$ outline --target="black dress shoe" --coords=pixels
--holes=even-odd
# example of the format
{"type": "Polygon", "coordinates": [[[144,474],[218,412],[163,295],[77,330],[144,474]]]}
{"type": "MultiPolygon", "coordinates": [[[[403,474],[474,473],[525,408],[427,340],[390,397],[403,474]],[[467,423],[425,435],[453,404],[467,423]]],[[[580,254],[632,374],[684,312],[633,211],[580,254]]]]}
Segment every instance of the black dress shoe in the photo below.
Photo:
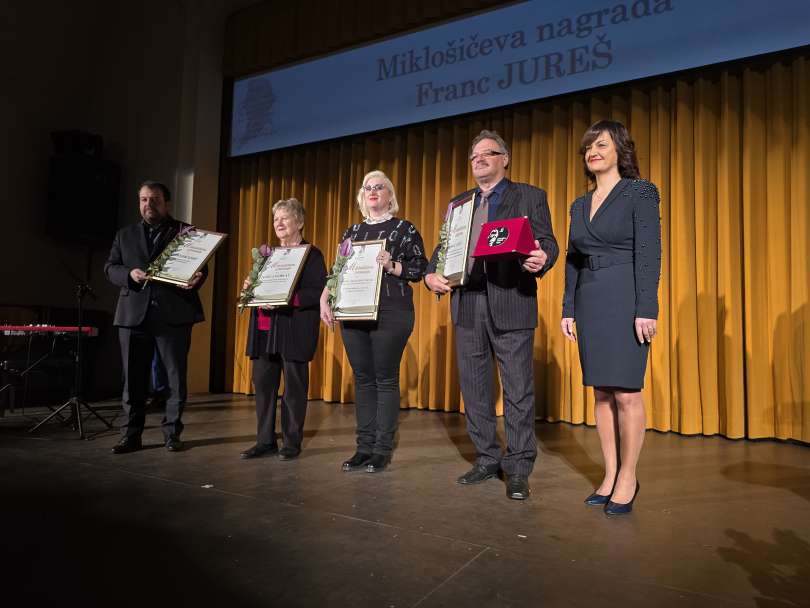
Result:
{"type": "Polygon", "coordinates": [[[177,452],[182,450],[184,446],[183,442],[179,438],[175,436],[171,436],[166,440],[165,445],[166,449],[171,452],[177,452]]]}
{"type": "Polygon", "coordinates": [[[585,499],[584,502],[585,504],[594,506],[599,505],[604,505],[608,503],[610,499],[610,495],[602,495],[594,492],[585,499]]]}
{"type": "Polygon", "coordinates": [[[252,459],[277,453],[278,451],[277,445],[273,444],[263,445],[257,444],[240,453],[240,459],[252,459]]]}
{"type": "Polygon", "coordinates": [[[366,464],[366,472],[371,473],[375,473],[382,472],[388,465],[391,461],[391,454],[387,455],[373,454],[366,464]]]}
{"type": "Polygon", "coordinates": [[[299,456],[301,452],[300,448],[296,448],[290,447],[285,446],[279,450],[278,458],[282,461],[287,461],[295,459],[299,456]]]}
{"type": "Polygon", "coordinates": [[[477,484],[496,476],[499,468],[498,465],[487,466],[479,464],[475,464],[472,469],[463,475],[457,478],[457,483],[463,485],[468,485],[477,484]]]}
{"type": "Polygon", "coordinates": [[[367,453],[357,452],[349,459],[342,464],[342,470],[347,472],[357,470],[364,468],[368,462],[372,458],[372,454],[367,453]]]}
{"type": "Polygon", "coordinates": [[[640,484],[637,482],[635,491],[633,497],[629,503],[618,503],[611,501],[608,502],[604,510],[607,515],[618,515],[629,514],[633,508],[633,504],[640,489],[640,484]]]}
{"type": "Polygon", "coordinates": [[[128,437],[124,437],[110,450],[114,454],[122,454],[129,453],[140,450],[142,447],[142,443],[140,438],[128,437]]]}
{"type": "Polygon", "coordinates": [[[531,494],[527,476],[523,475],[512,475],[508,477],[506,485],[506,493],[508,498],[518,500],[527,500],[531,494]]]}

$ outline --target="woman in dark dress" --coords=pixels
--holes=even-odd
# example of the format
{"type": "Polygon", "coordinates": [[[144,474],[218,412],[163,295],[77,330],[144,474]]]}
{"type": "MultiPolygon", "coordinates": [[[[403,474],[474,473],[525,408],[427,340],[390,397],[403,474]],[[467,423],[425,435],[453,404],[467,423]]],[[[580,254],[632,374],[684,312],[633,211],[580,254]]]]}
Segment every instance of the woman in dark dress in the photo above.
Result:
{"type": "MultiPolygon", "coordinates": [[[[356,199],[365,221],[348,227],[340,240],[360,241],[386,239],[386,249],[376,258],[384,271],[380,292],[377,321],[342,321],[342,338],[355,378],[357,437],[356,453],[341,465],[344,471],[364,469],[371,473],[380,472],[390,464],[398,422],[400,403],[399,367],[403,352],[414,326],[413,292],[409,283],[421,281],[427,264],[422,237],[412,223],[394,216],[398,210],[395,189],[389,178],[382,171],[371,171],[364,178],[356,199]]],[[[336,320],[328,303],[328,290],[324,289],[321,301],[321,318],[331,328],[336,320]]]]}
{"type": "Polygon", "coordinates": [[[604,505],[607,514],[629,513],[639,489],[636,468],[645,433],[645,411],[641,393],[650,343],[655,335],[658,312],[657,294],[661,259],[659,196],[656,186],[640,178],[634,147],[627,130],[621,123],[604,119],[590,127],[583,136],[581,150],[587,176],[596,187],[572,203],[561,328],[567,338],[578,343],[584,385],[594,387],[596,424],[605,463],[605,475],[602,484],[584,501],[591,505],[604,505]]]}
{"type": "MultiPolygon", "coordinates": [[[[311,245],[289,306],[253,308],[250,320],[246,353],[253,361],[253,381],[256,393],[257,437],[255,445],[241,453],[241,458],[248,459],[278,453],[279,460],[292,460],[300,454],[307,403],[309,362],[313,359],[317,345],[319,329],[319,299],[326,281],[326,270],[323,255],[317,247],[311,245]],[[276,406],[282,370],[285,378],[285,387],[282,399],[281,424],[283,447],[278,451],[275,433],[276,406]]],[[[297,199],[279,200],[273,207],[274,230],[283,248],[307,243],[302,237],[305,215],[304,207],[297,199]]]]}

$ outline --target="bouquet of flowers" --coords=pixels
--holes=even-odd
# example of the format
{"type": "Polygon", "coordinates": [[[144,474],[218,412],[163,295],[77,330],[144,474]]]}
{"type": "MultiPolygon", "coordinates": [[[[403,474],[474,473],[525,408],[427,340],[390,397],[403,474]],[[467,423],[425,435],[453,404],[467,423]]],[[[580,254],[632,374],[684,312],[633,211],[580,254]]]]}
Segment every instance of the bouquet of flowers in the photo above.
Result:
{"type": "Polygon", "coordinates": [[[251,253],[253,261],[253,265],[247,279],[248,284],[240,293],[238,301],[238,307],[240,314],[251,300],[252,300],[255,288],[258,283],[259,276],[264,266],[271,257],[274,249],[266,244],[262,244],[259,248],[252,248],[251,253]]]}
{"type": "Polygon", "coordinates": [[[340,244],[335,261],[332,268],[332,272],[327,277],[326,286],[329,292],[328,301],[330,308],[334,311],[337,300],[337,288],[340,274],[347,261],[351,256],[353,252],[351,239],[347,238],[340,244]]]}
{"type": "Polygon", "coordinates": [[[191,239],[196,231],[196,226],[189,225],[182,228],[170,243],[166,247],[157,258],[152,261],[146,269],[147,279],[163,271],[165,265],[168,260],[177,249],[187,241],[191,239]]]}

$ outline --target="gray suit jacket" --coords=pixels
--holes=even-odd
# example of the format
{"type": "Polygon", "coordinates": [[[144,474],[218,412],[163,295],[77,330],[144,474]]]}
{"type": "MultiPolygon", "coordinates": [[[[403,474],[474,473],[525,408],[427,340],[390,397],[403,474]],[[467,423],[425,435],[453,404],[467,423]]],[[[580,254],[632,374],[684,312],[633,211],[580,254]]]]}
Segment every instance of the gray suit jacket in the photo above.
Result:
{"type": "MultiPolygon", "coordinates": [[[[534,236],[548,256],[546,264],[536,273],[525,272],[518,260],[486,262],[486,292],[491,316],[496,327],[501,330],[529,329],[538,326],[537,315],[536,280],[544,275],[554,265],[559,253],[558,245],[553,234],[550,214],[545,191],[530,185],[507,180],[507,187],[498,206],[496,220],[525,216],[529,218],[534,236]]],[[[464,287],[452,290],[451,299],[451,317],[455,325],[469,326],[472,322],[472,310],[465,306],[464,287]]],[[[436,246],[425,274],[435,272],[439,247],[436,246]]],[[[471,196],[474,190],[470,191],[459,196],[471,196]]]]}

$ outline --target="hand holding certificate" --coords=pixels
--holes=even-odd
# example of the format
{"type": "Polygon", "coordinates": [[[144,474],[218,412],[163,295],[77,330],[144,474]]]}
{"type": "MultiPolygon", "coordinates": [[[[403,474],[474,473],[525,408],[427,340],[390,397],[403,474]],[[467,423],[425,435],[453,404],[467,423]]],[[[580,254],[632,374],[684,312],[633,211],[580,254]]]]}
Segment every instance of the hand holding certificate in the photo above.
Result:
{"type": "Polygon", "coordinates": [[[452,201],[448,210],[446,246],[444,250],[443,268],[441,274],[447,278],[451,287],[457,287],[466,283],[466,268],[469,250],[474,204],[473,206],[474,197],[452,201]]]}
{"type": "Polygon", "coordinates": [[[440,229],[439,239],[440,243],[437,255],[436,272],[425,276],[425,282],[429,289],[435,293],[438,300],[445,293],[449,293],[453,288],[465,284],[467,279],[467,263],[472,225],[474,202],[474,197],[460,197],[450,202],[443,222],[440,229]]]}
{"type": "Polygon", "coordinates": [[[249,283],[240,295],[239,304],[240,309],[246,307],[281,306],[289,304],[293,297],[296,286],[310,250],[311,244],[270,248],[266,246],[253,250],[259,254],[254,254],[254,268],[249,276],[249,283]]]}
{"type": "Polygon", "coordinates": [[[335,318],[339,320],[376,320],[378,312],[379,294],[382,277],[382,266],[377,262],[377,257],[385,248],[385,240],[348,242],[345,248],[341,246],[340,258],[341,266],[330,278],[333,282],[334,297],[332,303],[335,318]]]}
{"type": "Polygon", "coordinates": [[[196,283],[200,272],[210,258],[226,238],[226,234],[198,229],[192,226],[185,226],[165,248],[161,254],[151,262],[147,269],[145,279],[169,283],[184,287],[189,287],[196,283]]]}

